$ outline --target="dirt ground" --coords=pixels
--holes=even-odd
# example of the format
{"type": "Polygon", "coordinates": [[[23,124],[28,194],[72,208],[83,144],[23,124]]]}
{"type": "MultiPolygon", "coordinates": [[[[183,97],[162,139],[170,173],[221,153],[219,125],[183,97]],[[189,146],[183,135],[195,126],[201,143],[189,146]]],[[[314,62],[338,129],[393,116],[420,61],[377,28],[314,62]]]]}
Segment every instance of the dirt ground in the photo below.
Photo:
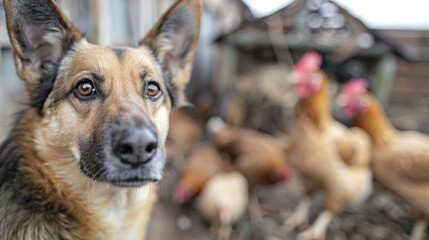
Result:
{"type": "MultiPolygon", "coordinates": [[[[334,218],[328,230],[326,239],[341,240],[345,239],[356,240],[393,240],[408,239],[413,224],[408,219],[408,207],[395,197],[384,191],[377,185],[374,192],[364,204],[347,208],[344,212],[334,218]]],[[[253,195],[253,202],[258,202],[259,207],[252,207],[252,218],[249,213],[238,223],[234,227],[232,239],[245,240],[267,240],[296,239],[296,235],[307,228],[308,224],[292,232],[282,227],[284,220],[291,215],[299,199],[299,185],[293,180],[288,183],[280,183],[274,186],[257,188],[253,195]],[[262,219],[258,219],[254,212],[259,209],[262,219]]],[[[149,228],[147,239],[152,240],[164,240],[177,239],[195,240],[216,239],[210,232],[208,224],[203,221],[192,205],[184,206],[178,206],[171,201],[171,193],[178,174],[175,170],[167,169],[167,174],[160,186],[159,199],[154,209],[149,228]]],[[[319,193],[314,199],[310,219],[311,224],[322,209],[323,196],[319,193]]]]}

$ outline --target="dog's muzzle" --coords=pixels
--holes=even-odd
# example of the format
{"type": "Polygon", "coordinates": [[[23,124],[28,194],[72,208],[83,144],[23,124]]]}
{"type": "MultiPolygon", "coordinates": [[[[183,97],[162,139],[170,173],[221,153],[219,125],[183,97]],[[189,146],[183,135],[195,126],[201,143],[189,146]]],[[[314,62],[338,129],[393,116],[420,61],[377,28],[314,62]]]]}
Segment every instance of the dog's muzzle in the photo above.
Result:
{"type": "Polygon", "coordinates": [[[140,187],[150,182],[155,182],[161,180],[165,163],[165,156],[162,142],[159,138],[157,130],[154,124],[150,121],[137,116],[128,117],[124,114],[112,120],[105,128],[100,128],[99,134],[95,134],[93,141],[84,141],[80,143],[82,156],[80,163],[82,171],[88,176],[95,180],[107,182],[120,187],[140,187]]]}

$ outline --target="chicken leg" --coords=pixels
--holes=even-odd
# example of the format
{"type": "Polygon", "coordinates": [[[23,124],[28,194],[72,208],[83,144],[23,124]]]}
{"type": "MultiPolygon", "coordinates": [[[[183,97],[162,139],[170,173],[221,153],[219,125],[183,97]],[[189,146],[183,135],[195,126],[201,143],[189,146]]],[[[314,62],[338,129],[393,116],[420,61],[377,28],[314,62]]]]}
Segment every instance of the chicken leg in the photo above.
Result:
{"type": "Polygon", "coordinates": [[[427,225],[427,219],[420,219],[414,224],[410,239],[411,240],[422,240],[424,237],[425,232],[427,225]]]}
{"type": "Polygon", "coordinates": [[[334,215],[331,211],[327,210],[324,210],[317,218],[316,220],[311,227],[298,235],[298,239],[302,240],[319,239],[325,239],[326,232],[329,225],[334,215]]]}
{"type": "Polygon", "coordinates": [[[300,200],[294,212],[284,223],[285,228],[289,230],[290,231],[292,231],[298,227],[305,223],[308,223],[309,219],[309,214],[312,200],[310,196],[307,195],[301,199],[300,200]]]}

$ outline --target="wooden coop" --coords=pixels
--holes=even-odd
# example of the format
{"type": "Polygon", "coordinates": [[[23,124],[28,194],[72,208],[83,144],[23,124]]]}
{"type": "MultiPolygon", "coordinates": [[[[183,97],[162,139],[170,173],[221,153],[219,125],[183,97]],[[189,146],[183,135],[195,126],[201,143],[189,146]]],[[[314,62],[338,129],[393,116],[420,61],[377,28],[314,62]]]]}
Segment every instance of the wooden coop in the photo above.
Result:
{"type": "MultiPolygon", "coordinates": [[[[287,74],[296,59],[309,49],[315,50],[323,54],[324,58],[323,70],[325,70],[334,83],[342,83],[353,77],[366,77],[370,82],[371,89],[379,99],[385,108],[389,101],[392,84],[398,67],[398,59],[405,61],[415,61],[419,56],[415,49],[386,36],[383,32],[370,29],[362,22],[340,6],[334,2],[325,0],[295,0],[291,4],[268,16],[254,21],[244,21],[237,29],[221,36],[217,40],[221,48],[220,61],[216,85],[223,95],[230,86],[235,84],[235,76],[240,76],[248,74],[268,64],[275,65],[279,68],[283,68],[283,81],[287,81],[287,74]]],[[[269,84],[269,79],[265,76],[264,81],[269,84]]],[[[254,117],[248,116],[248,120],[254,117]]]]}
{"type": "Polygon", "coordinates": [[[419,54],[417,59],[413,61],[406,61],[402,59],[397,59],[397,72],[391,88],[389,104],[387,112],[395,126],[402,129],[408,129],[417,130],[429,133],[429,47],[429,30],[379,30],[387,37],[396,41],[413,47],[419,54]]]}

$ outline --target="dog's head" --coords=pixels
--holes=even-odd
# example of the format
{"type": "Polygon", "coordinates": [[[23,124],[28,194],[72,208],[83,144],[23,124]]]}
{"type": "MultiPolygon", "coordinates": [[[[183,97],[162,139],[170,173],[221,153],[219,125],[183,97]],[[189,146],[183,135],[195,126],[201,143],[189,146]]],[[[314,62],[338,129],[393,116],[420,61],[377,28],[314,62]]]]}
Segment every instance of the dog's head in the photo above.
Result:
{"type": "Polygon", "coordinates": [[[84,174],[95,180],[125,187],[141,186],[147,182],[160,180],[164,165],[164,145],[168,128],[168,116],[171,108],[185,103],[184,89],[189,77],[199,33],[201,13],[201,0],[180,0],[174,4],[136,48],[108,47],[88,43],[83,35],[63,15],[53,0],[4,0],[8,30],[14,53],[14,58],[18,75],[25,83],[26,90],[33,109],[37,109],[41,122],[37,131],[36,145],[43,150],[48,145],[52,156],[72,156],[84,174]]]}

